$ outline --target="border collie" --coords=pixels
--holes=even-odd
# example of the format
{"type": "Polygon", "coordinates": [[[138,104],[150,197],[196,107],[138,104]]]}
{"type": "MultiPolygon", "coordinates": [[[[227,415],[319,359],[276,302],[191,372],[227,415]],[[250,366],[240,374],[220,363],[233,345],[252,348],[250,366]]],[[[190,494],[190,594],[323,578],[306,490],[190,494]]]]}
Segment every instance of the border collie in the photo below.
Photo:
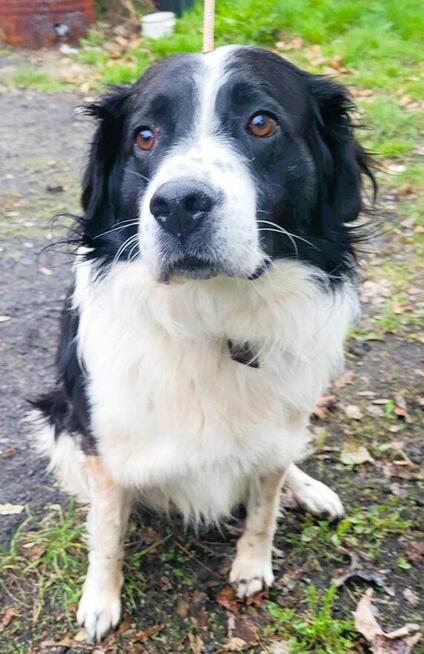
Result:
{"type": "Polygon", "coordinates": [[[113,89],[86,109],[98,121],[82,186],[83,215],[77,225],[79,248],[74,267],[74,284],[64,308],[57,362],[57,388],[36,400],[37,442],[65,489],[88,502],[89,566],[77,617],[92,639],[99,640],[120,621],[124,533],[132,504],[137,498],[153,507],[179,510],[187,521],[218,523],[240,502],[246,506],[247,516],[229,578],[242,599],[273,583],[271,554],[282,484],[288,487],[301,507],[336,518],[344,513],[340,498],[327,486],[303,473],[295,464],[307,452],[309,415],[332,377],[342,366],[344,337],[359,309],[353,276],[355,232],[353,224],[362,209],[362,176],[373,178],[369,157],[355,140],[350,115],[352,105],[346,90],[331,80],[306,73],[273,53],[257,48],[229,46],[207,54],[178,55],[151,67],[136,84],[113,89]]]}

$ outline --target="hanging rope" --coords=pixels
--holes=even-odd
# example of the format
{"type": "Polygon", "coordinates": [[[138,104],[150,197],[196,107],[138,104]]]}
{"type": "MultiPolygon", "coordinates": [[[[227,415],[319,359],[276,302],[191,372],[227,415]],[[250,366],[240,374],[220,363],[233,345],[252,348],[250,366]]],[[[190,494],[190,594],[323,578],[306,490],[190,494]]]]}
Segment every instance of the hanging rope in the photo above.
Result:
{"type": "Polygon", "coordinates": [[[214,33],[215,11],[215,0],[204,0],[204,9],[203,32],[203,53],[211,52],[214,48],[214,33]]]}

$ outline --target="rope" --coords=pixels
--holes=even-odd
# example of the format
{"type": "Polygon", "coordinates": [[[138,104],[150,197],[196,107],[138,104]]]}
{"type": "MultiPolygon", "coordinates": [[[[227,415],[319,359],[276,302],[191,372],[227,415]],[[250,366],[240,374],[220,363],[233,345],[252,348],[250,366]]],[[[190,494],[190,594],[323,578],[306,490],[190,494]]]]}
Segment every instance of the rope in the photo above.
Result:
{"type": "Polygon", "coordinates": [[[204,9],[203,32],[203,53],[208,53],[214,49],[214,33],[215,11],[215,0],[204,0],[204,9]]]}

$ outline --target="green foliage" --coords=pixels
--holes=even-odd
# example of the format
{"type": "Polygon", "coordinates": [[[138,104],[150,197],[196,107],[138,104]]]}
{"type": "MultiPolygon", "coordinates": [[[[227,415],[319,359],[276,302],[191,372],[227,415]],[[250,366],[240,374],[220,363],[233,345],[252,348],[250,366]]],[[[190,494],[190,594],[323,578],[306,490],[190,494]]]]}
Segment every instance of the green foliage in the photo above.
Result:
{"type": "Polygon", "coordinates": [[[19,88],[28,88],[28,87],[47,92],[57,92],[62,91],[66,88],[64,84],[46,73],[40,71],[34,66],[26,65],[28,66],[21,66],[16,68],[13,74],[8,81],[19,88]]]}
{"type": "Polygon", "coordinates": [[[371,151],[376,152],[380,155],[390,157],[407,153],[416,145],[416,139],[418,135],[424,128],[424,118],[422,112],[416,111],[404,111],[392,98],[378,97],[367,102],[359,103],[368,124],[372,125],[372,129],[364,135],[363,142],[371,151]]]}
{"type": "Polygon", "coordinates": [[[297,611],[290,608],[282,608],[272,602],[268,602],[268,609],[274,621],[273,627],[275,632],[288,639],[290,654],[306,654],[310,652],[317,654],[347,654],[353,650],[354,626],[352,620],[333,616],[334,606],[337,595],[337,588],[333,585],[321,592],[314,585],[309,585],[306,589],[306,611],[304,615],[299,615],[297,611]]]}
{"type": "Polygon", "coordinates": [[[300,534],[289,534],[287,539],[298,551],[302,550],[306,554],[312,552],[321,556],[324,551],[329,556],[334,556],[334,547],[345,546],[359,549],[372,555],[377,553],[383,541],[390,536],[404,533],[412,524],[409,520],[404,519],[400,511],[397,507],[397,500],[393,499],[386,504],[380,504],[371,506],[366,509],[362,508],[353,509],[347,516],[334,526],[325,520],[316,521],[311,515],[305,515],[303,528],[300,534]]]}
{"type": "Polygon", "coordinates": [[[15,578],[16,596],[25,591],[19,580],[36,580],[37,596],[34,600],[34,616],[38,616],[44,607],[47,595],[50,606],[61,605],[67,610],[69,604],[77,601],[80,591],[85,566],[86,548],[82,540],[83,522],[77,518],[75,504],[70,504],[69,509],[64,512],[60,506],[47,516],[36,531],[25,531],[25,522],[13,537],[9,553],[0,556],[0,579],[9,572],[9,578],[15,578]]]}

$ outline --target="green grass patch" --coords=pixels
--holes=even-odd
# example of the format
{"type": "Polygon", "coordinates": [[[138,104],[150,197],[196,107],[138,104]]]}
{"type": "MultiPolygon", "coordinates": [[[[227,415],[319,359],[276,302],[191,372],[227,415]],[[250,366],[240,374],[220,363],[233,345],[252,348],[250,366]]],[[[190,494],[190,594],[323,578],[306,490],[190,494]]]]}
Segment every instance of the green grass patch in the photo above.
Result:
{"type": "Polygon", "coordinates": [[[317,521],[310,515],[305,516],[302,531],[298,534],[289,534],[286,539],[296,550],[297,556],[302,552],[306,555],[313,553],[320,556],[324,554],[331,558],[337,558],[336,548],[341,546],[360,550],[370,555],[377,555],[383,542],[391,536],[403,534],[411,526],[411,522],[403,517],[401,512],[397,505],[397,499],[393,498],[386,504],[379,504],[371,506],[367,509],[360,508],[354,509],[335,526],[326,520],[317,521]]]}
{"type": "Polygon", "coordinates": [[[364,102],[360,100],[359,105],[366,121],[373,128],[362,135],[362,140],[365,146],[373,152],[385,157],[394,157],[407,154],[416,146],[418,136],[424,129],[424,120],[423,113],[419,111],[408,111],[400,107],[396,101],[388,97],[380,96],[364,102]]]}
{"type": "Polygon", "coordinates": [[[33,622],[36,623],[42,611],[49,607],[61,607],[69,620],[68,606],[77,601],[85,571],[86,548],[82,538],[83,526],[80,513],[72,503],[67,511],[58,506],[44,518],[36,531],[26,531],[30,519],[20,527],[13,538],[9,552],[0,557],[0,582],[9,598],[16,602],[17,606],[28,603],[28,598],[32,600],[31,606],[33,622]]]}
{"type": "Polygon", "coordinates": [[[315,654],[347,654],[353,651],[354,641],[357,637],[352,620],[334,616],[334,605],[337,598],[337,588],[333,585],[324,591],[320,591],[310,584],[305,591],[306,607],[303,615],[290,608],[283,608],[272,602],[268,602],[268,610],[273,620],[270,631],[288,640],[290,654],[305,654],[311,652],[315,654]]]}
{"type": "Polygon", "coordinates": [[[19,88],[31,88],[45,92],[59,92],[67,89],[67,85],[48,74],[39,70],[34,66],[21,66],[16,68],[13,74],[7,79],[8,83],[18,87],[19,88]]]}

